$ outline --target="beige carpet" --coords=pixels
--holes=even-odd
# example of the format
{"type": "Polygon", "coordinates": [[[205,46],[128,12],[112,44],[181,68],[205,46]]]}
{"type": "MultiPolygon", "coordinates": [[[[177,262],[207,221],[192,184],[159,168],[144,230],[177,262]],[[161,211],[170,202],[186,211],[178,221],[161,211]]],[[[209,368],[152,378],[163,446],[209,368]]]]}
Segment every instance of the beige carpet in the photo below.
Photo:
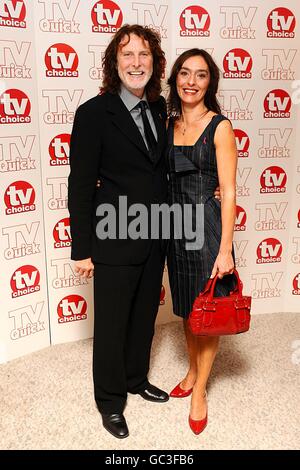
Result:
{"type": "MultiPolygon", "coordinates": [[[[131,436],[124,440],[118,440],[103,430],[98,412],[94,406],[91,371],[92,340],[88,340],[51,347],[0,366],[0,387],[1,391],[0,410],[0,449],[88,449],[127,450],[148,449],[152,450],[231,449],[296,449],[300,447],[300,395],[300,314],[254,315],[251,331],[246,334],[222,339],[219,353],[215,362],[208,390],[209,396],[209,424],[201,436],[194,436],[188,427],[189,399],[171,399],[165,404],[147,403],[141,397],[130,395],[125,412],[131,436]]],[[[150,379],[156,385],[169,391],[183,376],[186,370],[186,356],[181,323],[174,322],[157,327],[153,348],[150,379]]]]}

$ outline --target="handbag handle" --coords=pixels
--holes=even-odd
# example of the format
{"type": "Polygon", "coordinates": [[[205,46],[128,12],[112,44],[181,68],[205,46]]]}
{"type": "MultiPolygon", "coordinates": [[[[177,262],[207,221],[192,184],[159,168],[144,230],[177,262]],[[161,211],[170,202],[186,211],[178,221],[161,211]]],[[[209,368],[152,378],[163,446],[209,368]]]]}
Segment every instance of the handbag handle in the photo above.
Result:
{"type": "MultiPolygon", "coordinates": [[[[213,279],[209,279],[207,283],[205,288],[204,293],[208,292],[207,301],[213,302],[212,301],[216,283],[218,279],[217,273],[213,279]]],[[[237,281],[237,285],[233,292],[237,292],[240,296],[242,296],[242,292],[243,286],[242,281],[241,281],[237,270],[234,267],[233,273],[236,277],[237,281]]]]}

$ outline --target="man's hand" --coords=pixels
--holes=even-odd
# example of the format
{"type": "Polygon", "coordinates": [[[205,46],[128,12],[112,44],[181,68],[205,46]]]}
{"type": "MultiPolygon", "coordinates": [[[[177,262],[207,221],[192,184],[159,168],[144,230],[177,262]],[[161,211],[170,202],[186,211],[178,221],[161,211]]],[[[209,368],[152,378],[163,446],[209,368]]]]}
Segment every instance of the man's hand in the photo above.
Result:
{"type": "Polygon", "coordinates": [[[88,278],[89,278],[93,277],[94,271],[94,265],[91,260],[91,258],[87,258],[87,259],[75,261],[75,272],[81,276],[88,278]]]}
{"type": "Polygon", "coordinates": [[[220,201],[221,201],[220,188],[219,186],[215,189],[214,194],[215,198],[219,200],[220,201]]]}

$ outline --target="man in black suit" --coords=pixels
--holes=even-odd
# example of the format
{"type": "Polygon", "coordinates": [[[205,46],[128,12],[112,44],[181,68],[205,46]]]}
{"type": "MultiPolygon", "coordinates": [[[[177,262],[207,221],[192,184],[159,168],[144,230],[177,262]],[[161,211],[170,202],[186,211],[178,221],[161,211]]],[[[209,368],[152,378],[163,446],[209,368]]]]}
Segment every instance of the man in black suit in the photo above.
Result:
{"type": "Polygon", "coordinates": [[[105,429],[118,438],[128,437],[128,428],[123,414],[128,392],[138,394],[148,401],[163,402],[168,400],[168,394],[147,381],[151,345],[159,302],[165,254],[165,243],[161,240],[146,238],[133,239],[123,234],[99,239],[99,222],[101,218],[95,211],[104,204],[111,204],[116,211],[117,229],[119,220],[126,215],[119,206],[119,196],[127,196],[127,206],[138,203],[150,209],[151,205],[166,202],[167,180],[164,153],[166,142],[165,124],[166,120],[165,100],[160,96],[161,88],[160,82],[165,66],[164,54],[161,49],[159,36],[153,31],[138,25],[124,25],[115,35],[106,50],[103,65],[104,75],[102,93],[84,103],[77,109],[73,126],[70,150],[69,203],[72,243],[72,259],[76,261],[75,270],[81,275],[94,278],[94,299],[95,305],[93,371],[95,398],[105,429]]]}

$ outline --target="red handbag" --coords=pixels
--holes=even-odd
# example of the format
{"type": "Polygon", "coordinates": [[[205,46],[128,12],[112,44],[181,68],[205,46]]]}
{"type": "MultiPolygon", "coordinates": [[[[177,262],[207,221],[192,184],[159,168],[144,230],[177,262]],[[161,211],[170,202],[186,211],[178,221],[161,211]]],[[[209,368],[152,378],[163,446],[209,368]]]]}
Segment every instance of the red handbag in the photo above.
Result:
{"type": "Polygon", "coordinates": [[[249,330],[250,322],[251,296],[243,296],[242,292],[243,285],[236,268],[233,272],[237,279],[237,284],[235,288],[229,296],[221,297],[213,297],[215,286],[218,278],[217,274],[213,279],[209,279],[204,289],[195,300],[193,305],[193,309],[188,319],[188,322],[191,332],[195,335],[216,336],[236,334],[245,332],[249,330]]]}

